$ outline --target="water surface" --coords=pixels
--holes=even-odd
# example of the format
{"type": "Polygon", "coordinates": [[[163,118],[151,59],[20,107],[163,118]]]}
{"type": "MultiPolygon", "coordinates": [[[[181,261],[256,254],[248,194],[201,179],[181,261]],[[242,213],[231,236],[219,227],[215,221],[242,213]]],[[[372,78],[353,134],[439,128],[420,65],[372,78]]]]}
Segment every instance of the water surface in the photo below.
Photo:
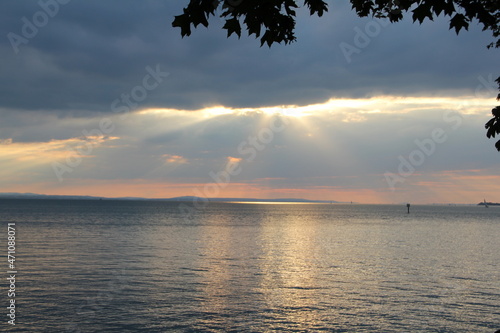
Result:
{"type": "MultiPolygon", "coordinates": [[[[37,200],[0,200],[0,216],[5,237],[8,221],[17,225],[17,254],[16,331],[38,332],[307,332],[493,332],[500,327],[500,208],[469,206],[412,206],[410,215],[404,206],[384,205],[274,204],[210,203],[187,218],[175,202],[37,200]]],[[[0,327],[7,328],[6,320],[0,327]]]]}

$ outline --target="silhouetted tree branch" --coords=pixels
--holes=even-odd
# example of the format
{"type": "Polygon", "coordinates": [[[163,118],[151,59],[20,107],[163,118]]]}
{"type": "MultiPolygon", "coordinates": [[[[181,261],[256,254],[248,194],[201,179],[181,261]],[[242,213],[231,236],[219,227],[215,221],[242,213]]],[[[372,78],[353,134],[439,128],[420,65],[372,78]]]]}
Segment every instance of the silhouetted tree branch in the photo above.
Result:
{"type": "MultiPolygon", "coordinates": [[[[195,28],[200,24],[208,28],[210,16],[217,16],[216,11],[220,8],[219,16],[226,20],[223,29],[227,31],[227,37],[236,34],[240,39],[243,28],[247,30],[249,36],[253,35],[260,40],[261,46],[267,44],[270,48],[273,43],[282,43],[287,44],[295,41],[296,9],[299,5],[297,0],[190,0],[188,4],[183,10],[183,14],[176,16],[171,26],[180,28],[182,37],[191,35],[191,25],[195,28]]],[[[470,23],[476,20],[482,27],[483,31],[490,30],[495,40],[486,47],[500,47],[500,0],[351,0],[352,7],[360,17],[372,16],[378,18],[386,18],[393,22],[398,22],[407,14],[411,14],[413,21],[421,24],[427,19],[432,21],[436,17],[443,15],[450,18],[448,27],[455,30],[457,34],[463,29],[468,30],[470,23]]],[[[487,138],[500,134],[500,105],[492,110],[494,117],[486,123],[487,138]]],[[[327,3],[322,0],[303,0],[303,5],[309,9],[310,15],[322,16],[328,9],[327,3]]],[[[495,145],[500,152],[500,140],[495,145]]],[[[500,86],[500,76],[496,81],[500,86]]]]}
{"type": "MultiPolygon", "coordinates": [[[[496,107],[492,109],[493,118],[488,121],[485,125],[485,127],[487,130],[487,137],[489,138],[493,137],[494,139],[497,134],[500,134],[500,106],[496,106],[496,107]]],[[[495,145],[496,149],[500,152],[500,140],[498,140],[495,145]]],[[[496,79],[496,81],[499,85],[499,91],[500,89],[500,77],[496,79]]],[[[497,100],[500,100],[500,92],[497,97],[497,100]]]]}
{"type": "MultiPolygon", "coordinates": [[[[261,40],[261,47],[265,42],[269,47],[274,43],[289,43],[297,40],[294,33],[296,13],[295,9],[299,7],[299,1],[295,0],[190,0],[181,15],[175,16],[172,26],[181,28],[181,36],[187,36],[191,35],[191,24],[196,28],[200,24],[208,28],[210,16],[216,16],[216,10],[221,9],[219,16],[225,20],[224,28],[229,36],[234,33],[241,38],[242,26],[248,31],[248,35],[254,35],[261,40]]],[[[500,1],[496,0],[357,0],[351,0],[352,7],[360,17],[372,16],[379,18],[387,18],[392,22],[397,22],[404,18],[404,13],[411,13],[413,21],[422,23],[427,19],[432,20],[441,14],[450,17],[450,29],[454,29],[457,34],[463,29],[467,30],[472,21],[477,20],[482,26],[484,30],[490,30],[496,40],[487,47],[500,47],[500,1]]],[[[309,9],[311,15],[317,15],[321,17],[328,9],[327,3],[322,0],[303,0],[303,4],[309,9]]]]}

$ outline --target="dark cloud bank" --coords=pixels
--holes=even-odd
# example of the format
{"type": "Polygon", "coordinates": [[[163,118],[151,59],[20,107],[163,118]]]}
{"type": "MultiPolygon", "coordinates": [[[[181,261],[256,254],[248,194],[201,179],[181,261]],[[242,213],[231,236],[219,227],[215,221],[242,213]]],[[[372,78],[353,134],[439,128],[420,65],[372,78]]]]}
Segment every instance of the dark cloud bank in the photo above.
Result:
{"type": "Polygon", "coordinates": [[[301,13],[297,27],[298,42],[287,46],[259,47],[259,41],[252,37],[226,38],[219,19],[214,18],[208,30],[203,27],[196,29],[191,37],[182,39],[178,30],[171,27],[173,16],[179,14],[187,1],[47,1],[4,1],[0,3],[0,20],[2,65],[0,69],[0,108],[17,110],[55,110],[81,116],[88,112],[112,112],[112,102],[142,85],[149,68],[160,67],[168,76],[158,87],[147,91],[147,95],[136,107],[162,107],[192,110],[219,104],[231,107],[250,107],[287,104],[304,105],[321,102],[333,97],[359,97],[378,94],[417,95],[436,95],[465,90],[471,92],[476,88],[478,76],[493,73],[498,63],[498,51],[485,49],[492,37],[475,27],[457,37],[454,32],[448,30],[448,23],[442,19],[419,26],[408,21],[390,25],[371,19],[359,19],[349,8],[349,3],[331,3],[329,13],[321,19],[301,13]],[[358,50],[346,58],[342,46],[347,44],[358,50]],[[53,5],[43,9],[40,3],[53,5]]]}

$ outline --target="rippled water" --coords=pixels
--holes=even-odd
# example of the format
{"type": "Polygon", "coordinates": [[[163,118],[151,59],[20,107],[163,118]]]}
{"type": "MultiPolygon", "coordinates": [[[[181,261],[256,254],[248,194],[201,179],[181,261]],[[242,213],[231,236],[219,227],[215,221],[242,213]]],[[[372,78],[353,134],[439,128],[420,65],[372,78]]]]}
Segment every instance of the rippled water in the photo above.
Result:
{"type": "MultiPolygon", "coordinates": [[[[493,332],[500,327],[500,207],[412,206],[412,213],[407,215],[405,206],[357,205],[211,203],[200,209],[189,219],[185,218],[177,203],[130,201],[0,200],[0,217],[4,231],[0,233],[0,243],[5,245],[7,222],[15,222],[17,231],[16,331],[41,332],[319,332],[493,332]]],[[[3,245],[2,260],[7,271],[6,250],[3,245]]],[[[8,298],[0,295],[0,302],[7,306],[8,298]]],[[[0,329],[8,328],[6,315],[0,329]]]]}

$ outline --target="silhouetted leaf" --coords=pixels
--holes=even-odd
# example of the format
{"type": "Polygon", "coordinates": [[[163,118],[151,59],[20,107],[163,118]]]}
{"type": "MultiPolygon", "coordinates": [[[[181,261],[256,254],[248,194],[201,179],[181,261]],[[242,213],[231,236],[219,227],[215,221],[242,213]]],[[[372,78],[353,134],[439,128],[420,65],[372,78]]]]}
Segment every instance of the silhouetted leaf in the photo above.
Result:
{"type": "Polygon", "coordinates": [[[413,10],[413,19],[414,23],[417,19],[418,20],[420,24],[424,21],[426,17],[430,19],[431,20],[433,20],[433,18],[430,4],[424,3],[423,3],[413,10]]]}
{"type": "Polygon", "coordinates": [[[468,30],[469,23],[467,22],[467,18],[462,14],[456,14],[450,21],[450,29],[455,28],[457,35],[461,29],[464,28],[466,29],[464,30],[468,30]]]}
{"type": "Polygon", "coordinates": [[[247,25],[248,35],[255,34],[255,37],[259,37],[260,36],[261,28],[261,24],[259,21],[247,16],[245,19],[244,23],[247,25]]]}
{"type": "Polygon", "coordinates": [[[495,121],[495,118],[490,119],[485,125],[485,128],[488,129],[492,127],[495,121]]]}
{"type": "Polygon", "coordinates": [[[454,5],[452,1],[445,1],[444,8],[445,15],[451,16],[456,10],[454,5]]]}
{"type": "MultiPolygon", "coordinates": [[[[498,88],[500,92],[500,78],[500,77],[498,77],[495,81],[498,83],[499,87],[498,88]]],[[[500,93],[497,95],[497,100],[500,100],[500,93]]]]}
{"type": "Polygon", "coordinates": [[[195,27],[196,27],[200,24],[201,24],[206,27],[208,27],[208,22],[206,14],[202,11],[201,10],[197,11],[194,11],[191,15],[191,19],[194,26],[195,27]]]}
{"type": "Polygon", "coordinates": [[[373,1],[357,0],[351,0],[352,6],[352,7],[360,17],[364,17],[369,15],[372,11],[374,9],[374,5],[373,1]]]}
{"type": "Polygon", "coordinates": [[[492,138],[491,137],[495,138],[496,132],[494,127],[490,127],[487,131],[487,134],[486,134],[488,138],[492,138]]]}
{"type": "Polygon", "coordinates": [[[492,109],[492,113],[495,117],[500,118],[500,106],[498,106],[492,109]]]}
{"type": "Polygon", "coordinates": [[[296,14],[295,10],[291,9],[294,8],[298,8],[298,7],[294,0],[285,0],[284,6],[286,11],[287,15],[291,16],[295,16],[296,14]]]}
{"type": "Polygon", "coordinates": [[[181,35],[182,37],[186,36],[190,36],[191,32],[190,25],[189,15],[185,14],[181,14],[183,15],[176,16],[172,24],[173,27],[180,27],[181,29],[181,35]]]}
{"type": "Polygon", "coordinates": [[[262,37],[261,40],[261,47],[265,44],[263,43],[267,43],[269,47],[272,45],[273,41],[273,39],[270,32],[268,31],[266,31],[262,37]]]}
{"type": "Polygon", "coordinates": [[[233,18],[233,19],[226,20],[226,22],[224,26],[223,25],[223,29],[227,29],[227,37],[229,37],[232,33],[236,33],[240,39],[241,35],[241,27],[239,22],[237,19],[233,18]]]}
{"type": "Polygon", "coordinates": [[[442,13],[441,12],[445,11],[446,7],[446,2],[436,1],[437,2],[433,3],[433,10],[437,17],[438,16],[442,13]]]}
{"type": "Polygon", "coordinates": [[[327,3],[321,0],[305,0],[304,3],[309,6],[310,11],[310,15],[312,15],[317,14],[320,18],[324,13],[324,12],[328,11],[328,8],[327,3]]]}

